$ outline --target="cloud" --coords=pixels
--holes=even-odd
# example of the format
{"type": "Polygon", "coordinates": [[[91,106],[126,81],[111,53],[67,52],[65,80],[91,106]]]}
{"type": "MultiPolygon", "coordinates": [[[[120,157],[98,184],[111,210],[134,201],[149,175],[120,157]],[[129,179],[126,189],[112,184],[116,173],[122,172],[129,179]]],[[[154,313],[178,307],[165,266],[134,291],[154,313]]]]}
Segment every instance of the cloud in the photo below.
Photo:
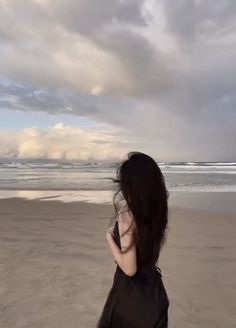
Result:
{"type": "Polygon", "coordinates": [[[0,131],[1,144],[0,145],[0,157],[11,157],[28,159],[41,158],[49,159],[82,160],[88,160],[92,159],[103,160],[114,160],[120,158],[119,156],[125,155],[129,145],[124,142],[120,142],[116,131],[112,130],[108,127],[91,128],[87,129],[66,125],[62,123],[58,123],[45,129],[40,129],[36,127],[32,127],[13,132],[5,131],[0,131]]]}
{"type": "Polygon", "coordinates": [[[103,88],[103,87],[99,85],[95,85],[94,88],[93,86],[90,92],[92,95],[98,95],[102,93],[104,89],[103,88]]]}
{"type": "Polygon", "coordinates": [[[227,0],[223,2],[220,0],[210,1],[212,0],[183,0],[174,2],[170,0],[160,0],[164,10],[167,23],[167,26],[171,33],[177,36],[179,42],[184,46],[192,45],[195,43],[206,43],[210,40],[214,39],[219,42],[223,38],[221,37],[227,38],[232,30],[235,37],[235,26],[236,6],[234,0],[227,0]]]}
{"type": "Polygon", "coordinates": [[[88,0],[67,0],[67,2],[59,2],[56,0],[49,0],[42,5],[46,11],[56,20],[69,29],[83,35],[90,36],[94,36],[105,26],[109,25],[116,20],[123,24],[142,25],[140,26],[146,25],[145,19],[142,15],[141,7],[145,0],[103,0],[103,2],[88,0]]]}
{"type": "Polygon", "coordinates": [[[236,1],[186,0],[180,1],[164,0],[106,0],[102,2],[89,0],[71,0],[64,2],[53,0],[0,0],[0,83],[0,107],[25,111],[42,111],[56,115],[63,113],[82,116],[104,123],[120,131],[120,140],[135,141],[137,148],[142,149],[168,160],[235,160],[236,154],[234,142],[236,135],[234,124],[236,120],[236,67],[234,63],[236,52],[236,1]]]}

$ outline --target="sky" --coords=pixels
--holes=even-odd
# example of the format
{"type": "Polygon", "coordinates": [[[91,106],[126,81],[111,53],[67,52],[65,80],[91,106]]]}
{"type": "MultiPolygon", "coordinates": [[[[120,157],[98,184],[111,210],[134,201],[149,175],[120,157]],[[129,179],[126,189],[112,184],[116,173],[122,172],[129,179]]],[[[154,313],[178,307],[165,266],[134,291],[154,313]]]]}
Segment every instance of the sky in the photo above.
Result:
{"type": "Polygon", "coordinates": [[[130,151],[142,151],[160,161],[236,161],[236,64],[236,0],[99,0],[0,0],[0,157],[87,160],[93,159],[106,160],[119,159],[130,151]]]}

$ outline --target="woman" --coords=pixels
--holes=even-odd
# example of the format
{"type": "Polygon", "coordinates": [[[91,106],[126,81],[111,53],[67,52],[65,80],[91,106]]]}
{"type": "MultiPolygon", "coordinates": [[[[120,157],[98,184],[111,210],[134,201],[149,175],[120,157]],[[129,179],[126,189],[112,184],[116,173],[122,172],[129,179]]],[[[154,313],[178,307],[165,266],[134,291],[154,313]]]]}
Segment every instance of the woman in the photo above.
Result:
{"type": "Polygon", "coordinates": [[[165,185],[164,178],[160,169],[154,160],[149,156],[143,153],[137,152],[130,152],[127,159],[117,168],[117,178],[112,180],[119,185],[117,192],[113,195],[113,202],[117,218],[113,230],[109,228],[106,231],[106,238],[112,254],[116,263],[116,269],[113,280],[113,284],[110,290],[101,315],[97,324],[97,328],[166,328],[168,325],[168,314],[169,300],[162,279],[162,275],[160,270],[156,263],[158,261],[161,248],[166,238],[166,232],[168,221],[168,205],[167,200],[169,195],[165,185]],[[117,196],[121,197],[117,202],[117,196]]]}

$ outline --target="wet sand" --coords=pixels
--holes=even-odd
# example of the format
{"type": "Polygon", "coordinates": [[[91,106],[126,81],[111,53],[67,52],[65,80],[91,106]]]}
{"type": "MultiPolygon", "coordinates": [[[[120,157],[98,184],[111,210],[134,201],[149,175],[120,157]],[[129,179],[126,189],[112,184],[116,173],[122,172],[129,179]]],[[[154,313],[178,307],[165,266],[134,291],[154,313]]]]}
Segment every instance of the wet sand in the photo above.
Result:
{"type": "MultiPolygon", "coordinates": [[[[106,241],[104,231],[114,213],[112,206],[82,202],[65,203],[53,200],[44,201],[14,198],[0,200],[0,328],[94,328],[112,283],[115,265],[106,241]]],[[[236,326],[235,300],[236,296],[236,215],[232,211],[210,211],[170,206],[168,238],[160,258],[159,265],[163,274],[163,279],[171,302],[169,312],[170,328],[232,328],[236,326]]]]}

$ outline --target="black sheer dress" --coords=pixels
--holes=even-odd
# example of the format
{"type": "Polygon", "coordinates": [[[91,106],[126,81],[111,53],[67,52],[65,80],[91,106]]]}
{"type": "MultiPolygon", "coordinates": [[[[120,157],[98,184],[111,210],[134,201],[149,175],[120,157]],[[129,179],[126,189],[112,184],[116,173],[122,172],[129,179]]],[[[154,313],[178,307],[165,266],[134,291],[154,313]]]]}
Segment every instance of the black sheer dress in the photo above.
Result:
{"type": "MultiPolygon", "coordinates": [[[[117,264],[112,286],[108,294],[102,313],[97,323],[96,328],[168,328],[168,314],[169,300],[162,279],[162,275],[158,266],[152,264],[144,266],[140,269],[131,277],[125,274],[117,264]]],[[[116,220],[114,230],[114,238],[118,246],[120,247],[120,240],[118,227],[118,223],[116,220]]]]}

